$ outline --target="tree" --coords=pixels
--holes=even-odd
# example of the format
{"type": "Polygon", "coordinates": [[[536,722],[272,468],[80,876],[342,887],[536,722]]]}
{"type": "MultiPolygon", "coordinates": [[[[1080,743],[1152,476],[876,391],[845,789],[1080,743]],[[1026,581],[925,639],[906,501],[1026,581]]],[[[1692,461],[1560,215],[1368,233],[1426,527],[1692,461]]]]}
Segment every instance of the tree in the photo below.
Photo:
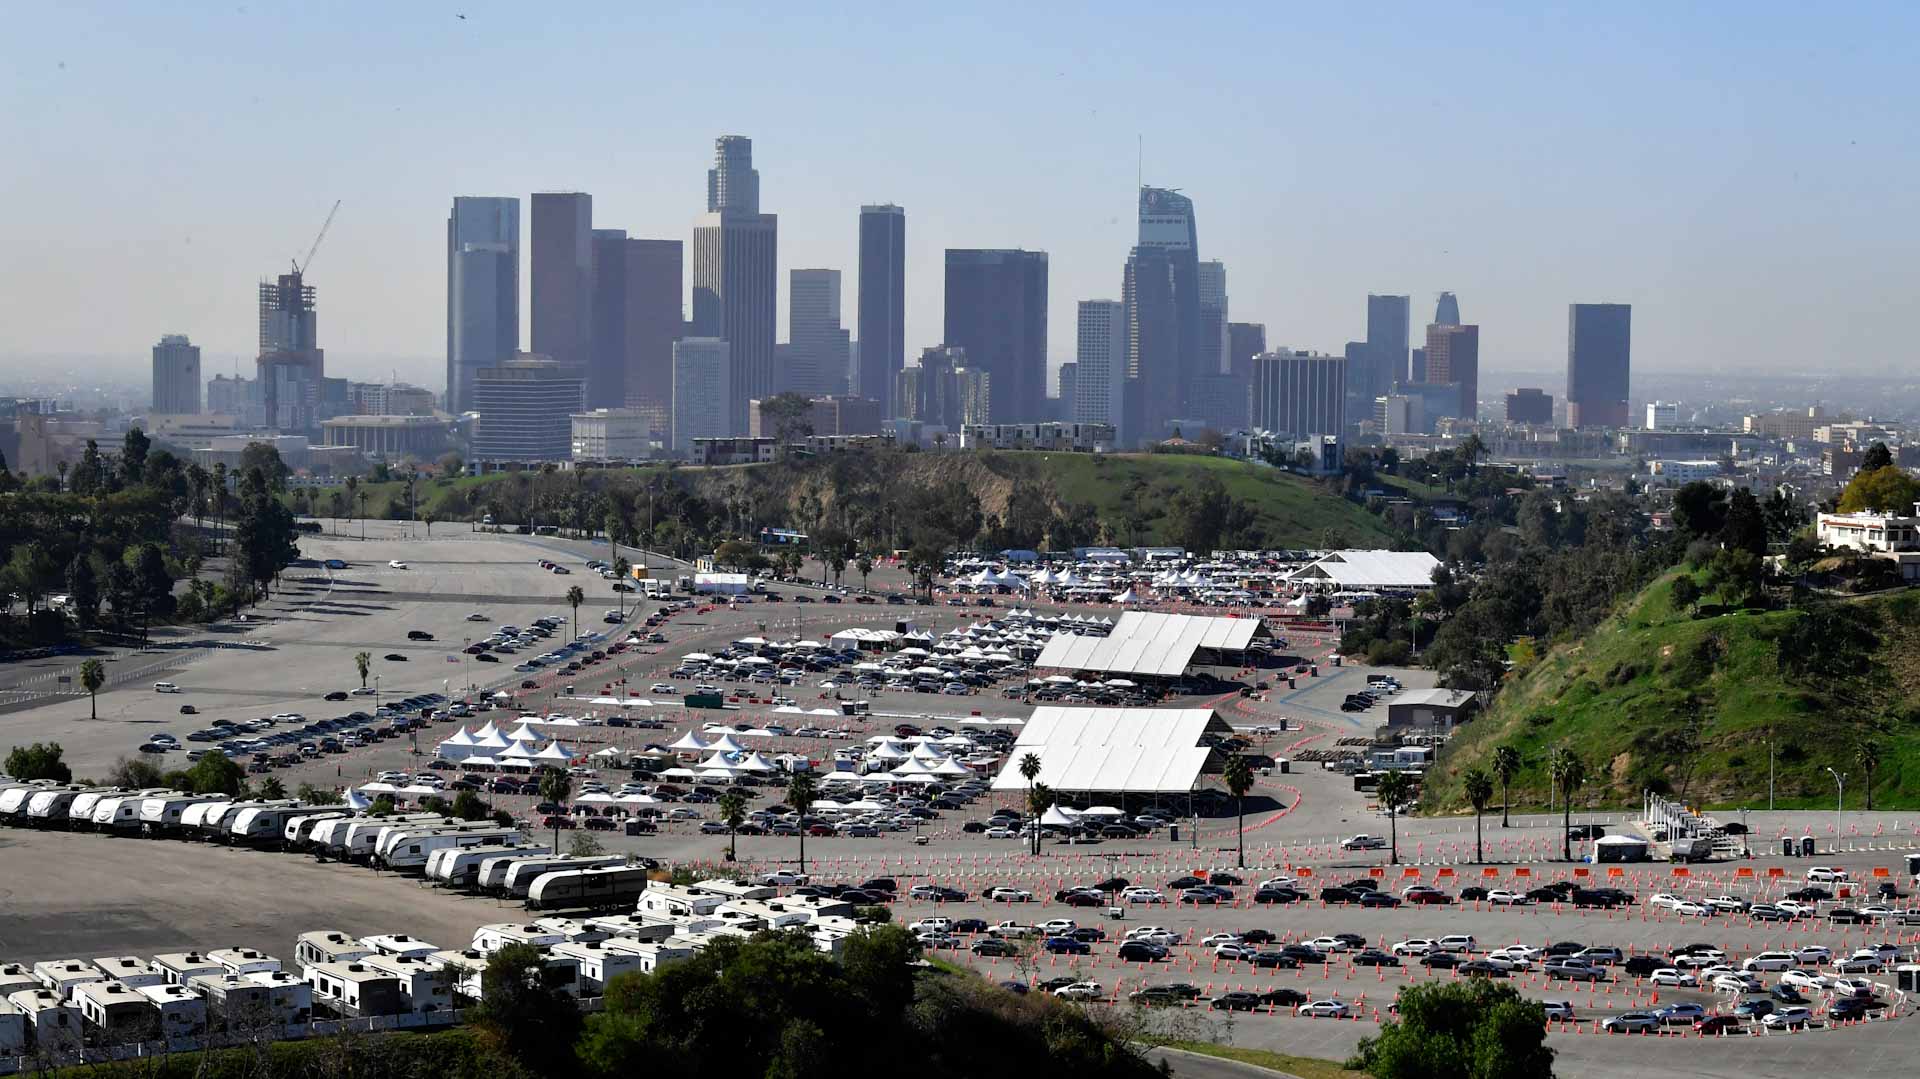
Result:
{"type": "Polygon", "coordinates": [[[1570,827],[1570,804],[1573,793],[1586,782],[1587,774],[1584,761],[1569,749],[1562,747],[1554,750],[1549,758],[1548,765],[1549,774],[1561,798],[1563,813],[1563,858],[1568,861],[1572,861],[1570,827]]]}
{"type": "Polygon", "coordinates": [[[236,584],[249,585],[262,593],[284,567],[299,557],[295,525],[291,512],[272,495],[268,478],[262,470],[256,468],[243,473],[240,513],[234,536],[236,550],[230,577],[236,584]]]}
{"type": "Polygon", "coordinates": [[[1864,771],[1865,810],[1871,812],[1873,808],[1873,775],[1880,763],[1881,751],[1877,742],[1869,739],[1860,741],[1855,747],[1854,753],[1855,761],[1864,771]]]}
{"type": "MultiPolygon", "coordinates": [[[[1021,757],[1018,766],[1021,776],[1027,781],[1029,801],[1030,803],[1037,778],[1042,769],[1041,759],[1036,753],[1028,752],[1021,757]]],[[[1036,819],[1032,837],[1032,851],[1037,856],[1039,845],[1038,840],[1039,832],[1036,819]]]]}
{"type": "Polygon", "coordinates": [[[371,654],[365,651],[355,653],[353,657],[360,681],[361,688],[365,689],[370,671],[371,654]]]}
{"type": "Polygon", "coordinates": [[[1228,792],[1235,798],[1237,822],[1237,866],[1245,868],[1244,846],[1244,798],[1254,785],[1252,769],[1246,757],[1236,753],[1225,762],[1223,777],[1228,792]]]}
{"type": "Polygon", "coordinates": [[[573,1072],[572,1054],[558,1050],[572,1045],[582,1026],[577,1003],[561,988],[568,976],[558,968],[550,969],[540,949],[530,944],[510,944],[491,954],[481,974],[481,1001],[467,1013],[469,1020],[526,1067],[541,1075],[561,1075],[573,1072]]]}
{"type": "Polygon", "coordinates": [[[1490,450],[1476,432],[1468,435],[1459,448],[1459,455],[1465,458],[1468,465],[1469,481],[1477,477],[1477,466],[1480,458],[1492,456],[1490,450]]]}
{"type": "Polygon", "coordinates": [[[132,790],[153,788],[164,786],[164,774],[154,760],[147,759],[150,754],[137,758],[122,757],[111,767],[104,778],[105,783],[115,787],[132,790]]]}
{"type": "Polygon", "coordinates": [[[1843,513],[1858,512],[1909,513],[1916,501],[1920,501],[1920,481],[1916,481],[1903,470],[1893,465],[1870,471],[1863,469],[1852,478],[1841,494],[1837,509],[1843,513]]]}
{"type": "Polygon", "coordinates": [[[1511,800],[1508,793],[1511,780],[1519,773],[1522,763],[1520,753],[1515,747],[1503,745],[1495,749],[1492,758],[1492,771],[1499,783],[1502,802],[1502,829],[1509,827],[1509,809],[1511,800]]]}
{"type": "Polygon", "coordinates": [[[90,719],[97,719],[97,692],[106,682],[106,672],[103,664],[98,658],[90,658],[83,662],[79,670],[80,681],[84,689],[88,692],[90,700],[90,719]]]}
{"type": "Polygon", "coordinates": [[[1860,467],[1861,471],[1872,471],[1893,466],[1895,462],[1892,453],[1886,444],[1881,441],[1875,441],[1864,454],[1860,467]]]}
{"type": "Polygon", "coordinates": [[[331,788],[321,787],[311,783],[303,783],[297,788],[296,795],[301,802],[311,805],[339,805],[343,800],[339,792],[331,788]]]}
{"type": "Polygon", "coordinates": [[[762,400],[759,405],[762,426],[770,431],[778,446],[784,446],[813,434],[811,401],[804,393],[786,392],[762,400]]]}
{"type": "Polygon", "coordinates": [[[595,857],[605,853],[605,846],[594,833],[587,831],[578,831],[569,837],[567,852],[569,856],[582,858],[595,857]]]}
{"type": "Polygon", "coordinates": [[[64,762],[62,746],[58,742],[36,743],[30,745],[13,747],[6,757],[3,772],[17,780],[51,780],[61,783],[69,783],[72,779],[71,768],[64,762]]]}
{"type": "Polygon", "coordinates": [[[451,807],[453,815],[468,821],[477,821],[486,819],[489,815],[489,810],[477,793],[471,790],[462,790],[455,797],[451,807]]]}
{"type": "Polygon", "coordinates": [[[143,479],[151,441],[139,427],[130,427],[124,436],[120,464],[124,482],[128,485],[139,483],[143,479]]]}
{"type": "Polygon", "coordinates": [[[100,600],[100,592],[97,578],[91,559],[82,551],[76,554],[68,566],[66,576],[66,586],[69,599],[69,609],[73,611],[77,622],[83,628],[90,627],[96,619],[100,600]]]}
{"type": "Polygon", "coordinates": [[[804,874],[806,870],[805,847],[805,839],[808,826],[807,813],[816,798],[816,786],[813,777],[807,773],[801,773],[794,777],[788,788],[786,803],[797,812],[799,828],[799,871],[804,874]]]}
{"type": "Polygon", "coordinates": [[[1676,529],[1688,539],[1711,538],[1719,536],[1726,524],[1727,494],[1721,488],[1703,481],[1692,481],[1677,490],[1673,500],[1673,522],[1676,529]]]}
{"type": "Polygon", "coordinates": [[[244,476],[257,469],[261,471],[269,490],[276,493],[284,492],[287,479],[292,472],[281,458],[276,448],[271,443],[251,442],[243,449],[238,465],[238,471],[244,476]]]}
{"type": "Polygon", "coordinates": [[[575,639],[579,637],[578,623],[578,609],[585,599],[585,594],[579,585],[570,586],[564,597],[572,611],[573,629],[575,639]]]}
{"type": "Polygon", "coordinates": [[[1493,782],[1484,770],[1477,768],[1467,770],[1463,777],[1463,789],[1475,813],[1476,849],[1476,863],[1484,864],[1481,823],[1485,808],[1489,804],[1493,791],[1493,782]]]}
{"type": "Polygon", "coordinates": [[[854,562],[855,567],[862,577],[862,592],[866,591],[868,586],[868,577],[874,566],[873,558],[870,553],[862,552],[854,562]]]}
{"type": "Polygon", "coordinates": [[[1696,610],[1702,596],[1701,588],[1691,574],[1684,573],[1675,579],[1671,587],[1671,599],[1674,607],[1686,610],[1690,615],[1696,610]]]}
{"type": "Polygon", "coordinates": [[[565,812],[565,805],[572,795],[572,781],[564,770],[551,766],[542,767],[538,785],[538,792],[542,801],[560,808],[555,814],[556,820],[553,828],[554,838],[552,849],[556,853],[560,851],[558,817],[565,812]]]}
{"type": "Polygon", "coordinates": [[[16,595],[25,600],[29,617],[37,608],[39,603],[51,590],[57,571],[56,563],[39,540],[33,540],[15,547],[4,571],[6,583],[16,595]]]}
{"type": "Polygon", "coordinates": [[[721,796],[717,804],[719,819],[728,826],[729,834],[728,862],[734,861],[737,856],[737,830],[745,824],[748,804],[746,797],[738,791],[730,790],[721,796]]]}
{"type": "Polygon", "coordinates": [[[1545,1044],[1547,1025],[1543,1005],[1527,998],[1511,986],[1484,977],[1408,985],[1398,995],[1398,1018],[1383,1025],[1378,1035],[1362,1039],[1348,1066],[1378,1079],[1552,1079],[1555,1051],[1545,1044]]]}
{"type": "Polygon", "coordinates": [[[1406,771],[1395,769],[1386,772],[1379,777],[1376,789],[1376,798],[1390,819],[1390,864],[1397,864],[1397,819],[1401,809],[1413,801],[1413,781],[1406,771]]]}
{"type": "Polygon", "coordinates": [[[211,752],[200,758],[186,774],[193,793],[239,795],[246,787],[245,775],[241,767],[223,753],[211,752]]]}
{"type": "Polygon", "coordinates": [[[259,798],[267,800],[278,800],[285,799],[288,793],[283,781],[278,776],[267,776],[255,792],[259,798]]]}
{"type": "Polygon", "coordinates": [[[1764,512],[1759,502],[1748,488],[1740,488],[1732,493],[1727,505],[1725,521],[1720,532],[1721,543],[1730,550],[1743,550],[1764,558],[1768,547],[1768,528],[1764,512]]]}

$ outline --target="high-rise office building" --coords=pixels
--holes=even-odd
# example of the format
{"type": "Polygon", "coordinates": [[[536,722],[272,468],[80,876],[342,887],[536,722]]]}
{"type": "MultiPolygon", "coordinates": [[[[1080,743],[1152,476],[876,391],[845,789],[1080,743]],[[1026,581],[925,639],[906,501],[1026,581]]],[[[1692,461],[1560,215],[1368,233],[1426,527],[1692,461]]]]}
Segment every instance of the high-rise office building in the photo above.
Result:
{"type": "MultiPolygon", "coordinates": [[[[1156,440],[1166,436],[1166,420],[1189,417],[1188,392],[1195,379],[1203,373],[1202,305],[1196,222],[1192,200],[1174,190],[1142,187],[1139,194],[1137,243],[1129,259],[1127,278],[1134,279],[1147,303],[1135,306],[1130,296],[1122,296],[1130,305],[1130,333],[1138,338],[1129,347],[1129,378],[1144,381],[1135,392],[1141,437],[1156,440]],[[1166,279],[1164,303],[1159,279],[1163,264],[1166,279]]],[[[1223,269],[1219,283],[1223,302],[1225,290],[1223,269]]]]}
{"type": "Polygon", "coordinates": [[[593,263],[592,197],[584,193],[534,193],[531,198],[530,329],[531,352],[550,357],[563,365],[587,369],[592,361],[593,263]]]}
{"type": "Polygon", "coordinates": [[[455,197],[447,225],[447,335],[446,408],[455,415],[473,410],[473,373],[480,368],[495,366],[512,358],[519,346],[520,201],[514,197],[455,197]]]}
{"type": "Polygon", "coordinates": [[[152,413],[162,415],[196,415],[201,413],[201,351],[184,335],[169,334],[162,337],[152,350],[152,413]]]}
{"type": "Polygon", "coordinates": [[[1432,325],[1455,326],[1461,324],[1460,313],[1456,297],[1453,293],[1444,291],[1439,294],[1436,304],[1436,310],[1432,325]]]}
{"type": "Polygon", "coordinates": [[[1372,415],[1377,397],[1382,395],[1378,388],[1384,357],[1366,341],[1348,341],[1344,347],[1343,354],[1347,362],[1345,421],[1349,427],[1356,426],[1372,415]]]}
{"type": "Polygon", "coordinates": [[[1250,379],[1252,358],[1267,351],[1265,324],[1247,323],[1228,323],[1228,340],[1227,373],[1250,379]]]}
{"type": "Polygon", "coordinates": [[[1215,260],[1198,262],[1198,288],[1200,323],[1198,366],[1195,377],[1220,374],[1227,371],[1228,324],[1229,312],[1226,271],[1223,262],[1215,260]]]}
{"type": "Polygon", "coordinates": [[[1647,402],[1645,413],[1645,429],[1654,431],[1675,429],[1679,423],[1679,407],[1676,402],[1647,402]]]}
{"type": "Polygon", "coordinates": [[[1568,425],[1574,427],[1627,427],[1631,356],[1631,304],[1577,304],[1569,305],[1567,384],[1568,425]]]}
{"type": "Polygon", "coordinates": [[[1151,444],[1170,436],[1168,421],[1185,416],[1179,386],[1182,374],[1174,265],[1166,250],[1158,248],[1135,247],[1125,265],[1122,294],[1128,322],[1126,380],[1123,390],[1121,431],[1125,432],[1125,445],[1151,444]]]}
{"type": "Polygon", "coordinates": [[[1053,414],[1063,422],[1072,422],[1077,409],[1076,400],[1078,389],[1078,366],[1076,361],[1068,361],[1059,366],[1056,379],[1056,407],[1053,414]]]}
{"type": "Polygon", "coordinates": [[[863,205],[860,212],[857,327],[858,351],[849,393],[887,403],[894,401],[892,382],[905,363],[904,328],[904,209],[892,204],[863,205]]]}
{"type": "Polygon", "coordinates": [[[572,457],[572,415],[583,410],[587,372],[578,365],[563,364],[543,355],[522,352],[506,362],[474,372],[475,410],[479,413],[472,439],[473,457],[480,461],[566,461],[572,457]]]}
{"type": "MultiPolygon", "coordinates": [[[[1074,403],[1075,414],[1066,418],[1074,422],[1110,424],[1120,428],[1127,361],[1127,321],[1125,304],[1115,300],[1097,299],[1080,301],[1077,308],[1076,370],[1074,403]]],[[[1122,430],[1118,437],[1123,445],[1130,433],[1122,430]]]]}
{"type": "Polygon", "coordinates": [[[841,271],[832,269],[793,269],[790,273],[789,304],[789,332],[792,358],[783,373],[779,388],[818,397],[847,394],[846,372],[848,367],[849,333],[841,324],[841,271]]]}
{"type": "MultiPolygon", "coordinates": [[[[1479,326],[1436,324],[1427,327],[1426,368],[1426,383],[1438,385],[1451,383],[1459,385],[1457,417],[1472,421],[1477,415],[1479,326]]],[[[1429,412],[1432,419],[1437,413],[1429,412]]]]}
{"type": "Polygon", "coordinates": [[[1506,420],[1510,423],[1537,425],[1550,425],[1553,421],[1553,398],[1541,389],[1521,387],[1509,392],[1505,399],[1506,420]]]}
{"type": "Polygon", "coordinates": [[[716,140],[715,167],[708,173],[708,211],[696,221],[691,269],[693,306],[691,336],[724,340],[728,347],[728,429],[719,435],[744,434],[748,428],[748,401],[772,395],[776,381],[774,363],[777,303],[777,216],[759,213],[759,177],[752,165],[751,139],[729,135],[716,140]]]}
{"type": "Polygon", "coordinates": [[[1410,349],[1409,384],[1422,384],[1427,382],[1427,350],[1423,347],[1410,349]]]}
{"type": "Polygon", "coordinates": [[[682,245],[680,241],[630,238],[621,230],[594,230],[593,360],[588,372],[588,408],[634,408],[646,416],[658,438],[664,439],[671,426],[672,343],[682,333],[682,245]]]}
{"type": "Polygon", "coordinates": [[[1303,439],[1311,436],[1340,434],[1345,428],[1347,363],[1345,357],[1283,349],[1257,355],[1253,361],[1250,420],[1254,428],[1288,438],[1303,439]]]}
{"type": "Polygon", "coordinates": [[[945,254],[944,340],[947,345],[964,349],[970,366],[991,373],[991,412],[994,422],[1033,422],[1045,416],[1046,404],[1048,255],[1040,251],[948,249],[945,254]]]}
{"type": "Polygon", "coordinates": [[[707,337],[685,337],[673,343],[673,418],[672,445],[675,453],[683,457],[692,455],[692,439],[726,437],[732,433],[731,402],[735,395],[730,383],[734,367],[729,358],[730,343],[722,339],[707,337]]]}
{"type": "Polygon", "coordinates": [[[296,270],[259,285],[259,353],[256,361],[262,389],[264,423],[284,433],[303,433],[318,429],[324,376],[324,354],[317,344],[317,302],[315,289],[305,284],[302,271],[296,270]]]}
{"type": "Polygon", "coordinates": [[[1367,298],[1367,344],[1374,362],[1374,380],[1371,388],[1374,396],[1385,394],[1393,384],[1407,381],[1410,331],[1410,296],[1369,294],[1367,298]]]}

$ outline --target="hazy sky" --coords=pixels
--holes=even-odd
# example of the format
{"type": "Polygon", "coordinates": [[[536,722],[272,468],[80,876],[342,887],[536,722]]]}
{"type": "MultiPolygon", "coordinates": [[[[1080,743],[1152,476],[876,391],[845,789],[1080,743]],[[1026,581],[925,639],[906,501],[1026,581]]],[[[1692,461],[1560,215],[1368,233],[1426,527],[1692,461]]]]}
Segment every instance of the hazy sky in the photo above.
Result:
{"type": "Polygon", "coordinates": [[[752,136],[765,210],[779,214],[783,337],[787,268],[828,265],[846,272],[843,319],[853,325],[858,205],[893,200],[908,210],[908,355],[940,339],[943,247],[1039,248],[1051,253],[1051,354],[1071,358],[1075,300],[1116,295],[1133,230],[1136,136],[1144,136],[1145,179],[1195,198],[1202,256],[1226,261],[1233,319],[1267,323],[1270,342],[1335,351],[1363,333],[1366,291],[1412,292],[1419,324],[1443,287],[1481,327],[1484,367],[1560,370],[1568,301],[1633,302],[1636,369],[1887,372],[1911,366],[1917,236],[1914,4],[1618,3],[1542,11],[1538,5],[1048,3],[861,6],[689,4],[271,3],[0,5],[0,203],[8,208],[0,265],[0,364],[25,354],[121,355],[131,376],[162,332],[186,332],[208,349],[209,374],[255,348],[254,283],[304,252],[334,199],[345,201],[313,269],[329,372],[443,382],[445,217],[454,194],[521,196],[538,189],[591,191],[597,224],[641,236],[689,239],[717,134],[752,136]]]}

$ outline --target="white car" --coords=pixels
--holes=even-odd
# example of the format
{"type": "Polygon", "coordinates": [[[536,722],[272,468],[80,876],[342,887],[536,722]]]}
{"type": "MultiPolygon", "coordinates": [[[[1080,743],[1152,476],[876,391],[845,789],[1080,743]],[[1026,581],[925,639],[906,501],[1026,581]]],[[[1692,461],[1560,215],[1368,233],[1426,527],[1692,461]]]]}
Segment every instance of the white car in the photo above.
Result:
{"type": "Polygon", "coordinates": [[[1325,954],[1342,953],[1352,950],[1350,942],[1334,936],[1322,936],[1303,942],[1307,945],[1325,954]]]}
{"type": "Polygon", "coordinates": [[[1127,903],[1144,904],[1166,904],[1168,901],[1166,896],[1158,890],[1144,887],[1132,887],[1122,891],[1122,897],[1127,903]]]}
{"type": "Polygon", "coordinates": [[[1816,971],[1794,968],[1782,972],[1779,984],[1807,991],[1818,992],[1824,990],[1828,983],[1826,976],[1816,971]]]}
{"type": "Polygon", "coordinates": [[[1143,932],[1137,931],[1128,934],[1127,939],[1167,947],[1175,946],[1180,943],[1180,936],[1166,929],[1152,928],[1143,932]]]}
{"type": "Polygon", "coordinates": [[[1875,985],[1870,979],[1855,977],[1836,977],[1829,979],[1829,990],[1834,996],[1842,998],[1850,996],[1859,997],[1871,997],[1874,993],[1875,985]]]}
{"type": "Polygon", "coordinates": [[[1077,922],[1071,919],[1054,919],[1043,923],[1039,927],[1043,933],[1049,936],[1058,936],[1070,933],[1078,928],[1077,922]]]}
{"type": "Polygon", "coordinates": [[[1388,845],[1387,839],[1362,833],[1350,837],[1342,841],[1341,849],[1351,851],[1385,849],[1388,845]]]}
{"type": "Polygon", "coordinates": [[[1476,950],[1477,944],[1475,937],[1469,934],[1455,934],[1442,936],[1435,944],[1436,950],[1466,954],[1470,954],[1476,950]]]}
{"type": "Polygon", "coordinates": [[[1796,918],[1803,917],[1809,917],[1817,913],[1817,907],[1813,904],[1796,900],[1782,899],[1773,904],[1776,908],[1789,914],[1796,918]]]}
{"type": "Polygon", "coordinates": [[[992,888],[985,897],[994,902],[1034,902],[1034,896],[1031,891],[1004,886],[992,888]]]}
{"type": "Polygon", "coordinates": [[[1797,965],[1798,960],[1793,953],[1781,951],[1759,953],[1748,958],[1741,965],[1742,971],[1755,972],[1776,972],[1788,970],[1797,965]]]}
{"type": "Polygon", "coordinates": [[[1761,1018],[1762,1025],[1771,1029],[1782,1029],[1805,1026],[1811,1018],[1811,1014],[1806,1007],[1789,1006],[1772,1012],[1761,1018]]]}
{"type": "Polygon", "coordinates": [[[1850,881],[1849,873],[1845,869],[1823,866],[1817,866],[1808,868],[1805,880],[1810,884],[1846,882],[1850,881]]]}
{"type": "Polygon", "coordinates": [[[1493,905],[1523,906],[1532,904],[1533,900],[1524,893],[1503,889],[1491,890],[1487,895],[1487,902],[1493,905]]]}
{"type": "Polygon", "coordinates": [[[1833,968],[1836,972],[1844,974],[1873,974],[1882,973],[1885,969],[1885,962],[1878,952],[1869,949],[1858,951],[1834,963],[1833,968]]]}
{"type": "Polygon", "coordinates": [[[1709,985],[1717,992],[1740,994],[1762,990],[1763,985],[1760,979],[1751,974],[1737,973],[1724,973],[1714,977],[1709,985]]]}
{"type": "Polygon", "coordinates": [[[465,617],[467,622],[485,622],[489,620],[486,614],[478,612],[474,612],[465,617]]]}
{"type": "Polygon", "coordinates": [[[1054,991],[1056,996],[1064,999],[1086,1001],[1096,1001],[1104,999],[1104,989],[1098,982],[1087,981],[1074,983],[1060,988],[1054,991]]]}
{"type": "Polygon", "coordinates": [[[1241,944],[1241,938],[1238,934],[1230,933],[1215,933],[1201,939],[1199,943],[1205,947],[1215,947],[1226,944],[1241,944]]]}
{"type": "Polygon", "coordinates": [[[1716,913],[1712,907],[1699,903],[1688,901],[1682,901],[1672,907],[1673,912],[1680,916],[1699,917],[1712,917],[1716,913]]]}
{"type": "Polygon", "coordinates": [[[161,681],[153,684],[153,689],[159,693],[180,693],[179,687],[174,683],[166,681],[161,681]]]}
{"type": "Polygon", "coordinates": [[[1422,938],[1411,938],[1391,945],[1391,953],[1397,956],[1424,956],[1436,950],[1436,942],[1430,939],[1422,938]]]}
{"type": "Polygon", "coordinates": [[[931,933],[949,933],[952,929],[952,920],[944,917],[933,917],[920,920],[910,924],[909,929],[916,934],[931,933]]]}
{"type": "Polygon", "coordinates": [[[1648,977],[1649,983],[1658,986],[1694,988],[1698,986],[1698,979],[1693,973],[1673,968],[1660,968],[1652,972],[1648,977]]]}
{"type": "Polygon", "coordinates": [[[1701,900],[1702,904],[1722,913],[1737,913],[1744,912],[1749,905],[1738,898],[1728,895],[1720,895],[1701,900]]]}
{"type": "Polygon", "coordinates": [[[1727,957],[1717,949],[1713,949],[1677,956],[1674,960],[1674,965],[1679,968],[1698,971],[1725,964],[1727,957]]]}
{"type": "Polygon", "coordinates": [[[1530,959],[1519,956],[1494,952],[1483,957],[1483,961],[1499,969],[1511,972],[1532,970],[1533,963],[1530,959]]]}
{"type": "Polygon", "coordinates": [[[1655,893],[1647,899],[1647,905],[1658,908],[1672,909],[1683,902],[1679,897],[1669,893],[1655,893]]]}
{"type": "Polygon", "coordinates": [[[1544,954],[1541,949],[1523,945],[1512,945],[1500,949],[1496,949],[1489,952],[1489,957],[1496,956],[1528,962],[1540,961],[1544,954]]]}
{"type": "Polygon", "coordinates": [[[1004,921],[991,927],[988,931],[989,935],[997,937],[1007,938],[1030,937],[1040,935],[1037,927],[1012,921],[1004,921]]]}
{"type": "Polygon", "coordinates": [[[408,568],[407,563],[401,560],[395,559],[388,562],[389,568],[400,569],[404,570],[408,568]]]}
{"type": "Polygon", "coordinates": [[[1809,945],[1793,949],[1793,954],[1799,963],[1824,964],[1829,963],[1834,955],[1828,947],[1817,945],[1809,945]]]}
{"type": "Polygon", "coordinates": [[[807,884],[810,878],[807,874],[791,871],[782,871],[769,872],[762,877],[762,885],[767,886],[799,886],[807,884]]]}
{"type": "Polygon", "coordinates": [[[1267,879],[1259,883],[1258,889],[1297,888],[1298,884],[1297,878],[1284,876],[1267,879]]]}
{"type": "MultiPolygon", "coordinates": [[[[989,829],[984,833],[987,838],[998,839],[1009,839],[1016,838],[1017,834],[1013,829],[1002,826],[989,829]]],[[[1160,901],[1164,902],[1164,898],[1160,901]]]]}
{"type": "Polygon", "coordinates": [[[1336,999],[1328,999],[1308,1002],[1297,1006],[1294,1013],[1298,1016],[1344,1018],[1350,1014],[1350,1005],[1336,999]]]}

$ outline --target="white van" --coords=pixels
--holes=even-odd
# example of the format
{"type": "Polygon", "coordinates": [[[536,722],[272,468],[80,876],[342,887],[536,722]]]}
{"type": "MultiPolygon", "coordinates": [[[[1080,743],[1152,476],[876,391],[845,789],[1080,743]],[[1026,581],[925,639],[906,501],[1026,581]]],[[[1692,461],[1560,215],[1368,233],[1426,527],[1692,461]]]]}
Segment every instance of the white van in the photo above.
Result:
{"type": "Polygon", "coordinates": [[[161,693],[176,693],[180,692],[179,687],[174,683],[166,681],[160,681],[153,684],[154,691],[161,693]]]}

